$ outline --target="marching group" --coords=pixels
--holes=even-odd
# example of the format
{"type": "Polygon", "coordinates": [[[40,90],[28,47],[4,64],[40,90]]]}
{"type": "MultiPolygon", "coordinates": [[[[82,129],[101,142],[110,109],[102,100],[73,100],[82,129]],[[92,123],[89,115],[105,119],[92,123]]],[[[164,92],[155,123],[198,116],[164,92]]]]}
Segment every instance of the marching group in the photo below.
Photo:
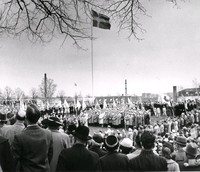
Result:
{"type": "Polygon", "coordinates": [[[57,172],[70,171],[200,171],[200,154],[199,150],[200,142],[200,128],[199,130],[200,116],[199,111],[195,109],[186,112],[182,112],[180,116],[167,116],[163,120],[159,120],[154,123],[150,123],[151,114],[149,110],[142,109],[128,108],[124,110],[118,108],[106,109],[102,110],[92,109],[82,112],[78,116],[74,115],[62,117],[62,115],[53,113],[47,116],[41,114],[36,105],[28,104],[26,110],[20,108],[14,116],[14,122],[9,121],[10,124],[8,124],[7,114],[0,113],[0,171],[44,171],[57,172]],[[101,130],[91,135],[88,125],[98,125],[107,127],[105,133],[101,130]],[[121,124],[125,125],[123,129],[119,128],[121,124]]]}

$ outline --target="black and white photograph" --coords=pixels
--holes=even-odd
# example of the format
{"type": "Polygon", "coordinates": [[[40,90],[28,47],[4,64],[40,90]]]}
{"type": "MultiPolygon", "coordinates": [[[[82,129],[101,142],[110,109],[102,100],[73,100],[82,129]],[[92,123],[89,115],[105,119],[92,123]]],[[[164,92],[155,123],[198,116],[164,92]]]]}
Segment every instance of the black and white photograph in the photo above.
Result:
{"type": "Polygon", "coordinates": [[[66,0],[0,0],[0,172],[54,172],[77,171],[134,171],[177,171],[200,171],[200,64],[199,60],[200,54],[200,1],[195,0],[66,0]]]}

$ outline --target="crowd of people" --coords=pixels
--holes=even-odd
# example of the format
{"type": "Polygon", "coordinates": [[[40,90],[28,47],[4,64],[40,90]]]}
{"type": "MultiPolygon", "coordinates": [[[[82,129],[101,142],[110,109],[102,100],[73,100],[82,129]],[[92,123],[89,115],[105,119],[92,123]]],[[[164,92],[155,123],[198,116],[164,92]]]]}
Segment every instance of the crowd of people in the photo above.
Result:
{"type": "Polygon", "coordinates": [[[165,117],[161,119],[156,115],[158,120],[154,122],[151,121],[152,111],[145,107],[128,106],[124,107],[92,108],[73,115],[65,114],[61,111],[49,110],[44,113],[40,111],[36,105],[32,104],[28,104],[26,108],[22,107],[15,111],[11,114],[2,110],[0,112],[0,171],[48,171],[52,172],[75,171],[200,171],[200,112],[196,107],[182,111],[180,115],[176,115],[169,116],[164,113],[159,114],[165,117]],[[96,126],[103,127],[105,131],[100,130],[91,134],[90,130],[90,126],[96,126]]]}

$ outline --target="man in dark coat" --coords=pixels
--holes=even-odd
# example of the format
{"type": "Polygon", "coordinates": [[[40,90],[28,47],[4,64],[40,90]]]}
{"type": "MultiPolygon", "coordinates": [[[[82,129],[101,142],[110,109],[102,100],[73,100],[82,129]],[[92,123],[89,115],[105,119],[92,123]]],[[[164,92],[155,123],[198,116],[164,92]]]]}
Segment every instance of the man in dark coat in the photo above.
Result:
{"type": "Polygon", "coordinates": [[[153,153],[153,151],[155,140],[155,136],[151,133],[149,131],[145,131],[141,136],[141,141],[143,148],[139,156],[136,157],[130,160],[129,163],[130,169],[134,171],[167,171],[167,162],[164,158],[157,155],[153,153]]]}
{"type": "Polygon", "coordinates": [[[9,143],[7,139],[1,136],[0,137],[0,171],[7,172],[14,172],[15,170],[15,165],[14,160],[12,156],[9,143]]]}
{"type": "Polygon", "coordinates": [[[98,154],[94,152],[89,150],[86,148],[87,142],[89,138],[89,128],[85,126],[81,126],[77,127],[74,134],[73,134],[75,138],[75,142],[73,146],[70,148],[65,149],[60,153],[57,166],[57,170],[58,172],[71,171],[95,171],[100,169],[99,162],[99,158],[98,154]]]}
{"type": "Polygon", "coordinates": [[[14,140],[12,146],[14,158],[16,159],[17,163],[17,170],[21,172],[31,172],[35,171],[40,172],[46,172],[50,171],[49,163],[51,159],[53,150],[52,143],[52,136],[50,131],[45,129],[40,128],[37,124],[38,119],[39,120],[40,116],[40,112],[35,105],[32,104],[27,107],[26,114],[27,128],[17,135],[15,135],[14,140]]]}
{"type": "Polygon", "coordinates": [[[97,153],[99,156],[100,157],[104,156],[107,152],[102,149],[102,145],[104,140],[102,136],[100,135],[102,134],[97,134],[95,133],[92,138],[92,143],[90,144],[92,144],[89,149],[90,150],[97,153]]]}
{"type": "Polygon", "coordinates": [[[119,146],[119,142],[116,136],[112,135],[110,135],[105,139],[104,143],[105,147],[108,152],[106,155],[100,158],[100,163],[102,171],[128,171],[129,167],[128,161],[129,161],[127,156],[126,155],[119,152],[117,152],[117,150],[119,146]]]}

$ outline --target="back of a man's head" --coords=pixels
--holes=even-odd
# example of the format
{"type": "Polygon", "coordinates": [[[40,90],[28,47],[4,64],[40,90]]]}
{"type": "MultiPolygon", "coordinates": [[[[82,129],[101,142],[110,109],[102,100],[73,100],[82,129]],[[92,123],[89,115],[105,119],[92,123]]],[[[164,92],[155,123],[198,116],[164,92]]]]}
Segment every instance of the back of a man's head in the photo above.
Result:
{"type": "Polygon", "coordinates": [[[26,112],[26,119],[29,123],[34,124],[36,124],[40,117],[40,112],[36,106],[32,104],[31,104],[29,105],[28,106],[26,112]]]}
{"type": "Polygon", "coordinates": [[[153,135],[154,134],[148,131],[144,131],[146,132],[142,133],[141,137],[141,141],[142,145],[144,148],[145,149],[153,149],[154,147],[155,140],[155,136],[153,135]]]}

